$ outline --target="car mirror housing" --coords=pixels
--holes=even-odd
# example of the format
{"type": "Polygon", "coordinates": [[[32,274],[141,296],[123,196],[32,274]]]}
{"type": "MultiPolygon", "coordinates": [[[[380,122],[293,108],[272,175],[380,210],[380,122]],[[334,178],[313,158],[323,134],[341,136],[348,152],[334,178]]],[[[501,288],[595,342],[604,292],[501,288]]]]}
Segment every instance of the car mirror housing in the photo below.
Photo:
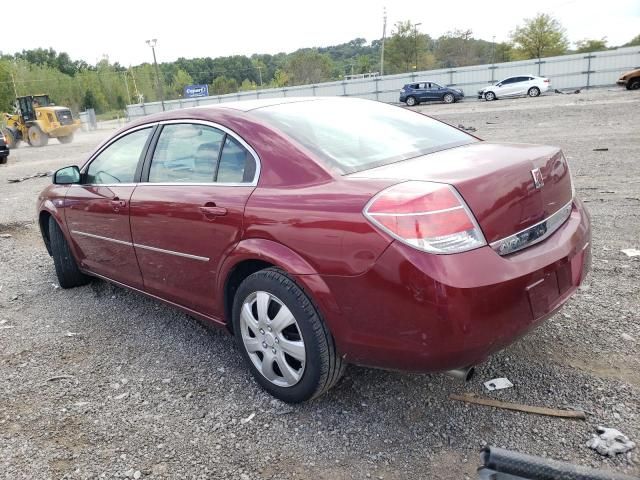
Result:
{"type": "Polygon", "coordinates": [[[56,171],[53,176],[53,183],[60,185],[66,185],[80,183],[81,175],[78,166],[73,165],[73,166],[64,167],[56,171]]]}

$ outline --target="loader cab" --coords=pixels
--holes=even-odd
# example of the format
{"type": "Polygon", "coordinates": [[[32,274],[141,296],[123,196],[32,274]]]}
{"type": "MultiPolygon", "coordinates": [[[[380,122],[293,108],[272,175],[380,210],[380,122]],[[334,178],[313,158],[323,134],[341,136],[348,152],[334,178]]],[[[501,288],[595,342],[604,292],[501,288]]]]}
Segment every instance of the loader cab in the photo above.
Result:
{"type": "Polygon", "coordinates": [[[51,106],[52,104],[48,95],[34,95],[32,96],[26,96],[17,98],[19,112],[22,117],[24,122],[28,122],[36,120],[36,108],[47,107],[51,106]]]}
{"type": "Polygon", "coordinates": [[[24,97],[18,97],[17,100],[19,113],[25,123],[28,122],[36,120],[36,115],[35,110],[33,104],[33,96],[26,96],[24,97]]]}

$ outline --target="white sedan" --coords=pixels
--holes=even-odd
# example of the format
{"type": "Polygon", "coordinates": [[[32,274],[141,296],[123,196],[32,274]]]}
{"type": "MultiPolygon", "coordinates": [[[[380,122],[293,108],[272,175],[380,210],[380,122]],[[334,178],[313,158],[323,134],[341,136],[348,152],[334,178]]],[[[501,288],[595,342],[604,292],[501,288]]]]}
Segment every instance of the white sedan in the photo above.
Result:
{"type": "Polygon", "coordinates": [[[550,82],[548,78],[539,77],[531,75],[522,75],[518,76],[509,77],[501,81],[494,85],[488,86],[478,92],[478,98],[490,101],[500,98],[508,97],[521,96],[527,95],[531,97],[536,97],[550,89],[550,82]]]}

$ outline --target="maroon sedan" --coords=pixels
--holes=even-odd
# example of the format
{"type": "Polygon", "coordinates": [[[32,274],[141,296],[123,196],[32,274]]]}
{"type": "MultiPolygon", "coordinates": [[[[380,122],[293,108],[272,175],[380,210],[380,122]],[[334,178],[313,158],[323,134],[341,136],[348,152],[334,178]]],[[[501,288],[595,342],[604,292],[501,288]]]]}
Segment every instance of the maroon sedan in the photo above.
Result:
{"type": "Polygon", "coordinates": [[[40,227],[62,288],[83,285],[95,276],[149,295],[229,330],[258,382],[273,395],[288,402],[300,402],[322,394],[338,381],[347,363],[422,372],[450,371],[460,376],[555,313],[581,283],[590,265],[590,224],[587,212],[575,195],[567,161],[558,147],[489,143],[416,112],[368,100],[325,98],[247,101],[148,116],[122,129],[97,148],[82,167],[69,166],[55,172],[54,183],[42,192],[38,206],[40,227]]]}

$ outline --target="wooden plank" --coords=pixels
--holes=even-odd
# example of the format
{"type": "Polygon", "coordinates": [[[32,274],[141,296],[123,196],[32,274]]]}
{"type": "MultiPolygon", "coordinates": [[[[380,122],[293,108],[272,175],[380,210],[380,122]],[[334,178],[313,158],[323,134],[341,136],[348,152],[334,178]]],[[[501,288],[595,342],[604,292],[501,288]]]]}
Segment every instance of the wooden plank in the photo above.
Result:
{"type": "Polygon", "coordinates": [[[522,404],[506,402],[485,397],[481,397],[468,393],[460,395],[456,394],[450,394],[449,399],[482,405],[505,409],[556,417],[568,418],[586,420],[586,416],[585,412],[576,410],[566,410],[543,407],[533,406],[522,404]]]}

